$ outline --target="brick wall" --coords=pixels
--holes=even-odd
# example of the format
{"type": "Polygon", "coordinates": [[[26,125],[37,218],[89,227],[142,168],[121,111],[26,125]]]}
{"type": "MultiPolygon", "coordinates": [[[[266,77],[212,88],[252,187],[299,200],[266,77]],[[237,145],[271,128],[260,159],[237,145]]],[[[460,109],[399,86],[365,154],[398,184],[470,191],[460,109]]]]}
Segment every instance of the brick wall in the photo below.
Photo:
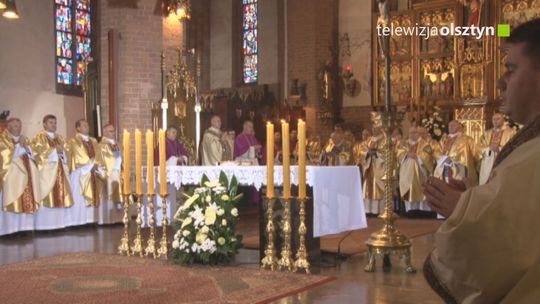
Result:
{"type": "Polygon", "coordinates": [[[127,129],[133,132],[137,127],[140,131],[152,128],[151,113],[151,104],[161,99],[161,70],[160,57],[162,50],[165,50],[167,72],[177,60],[176,49],[182,46],[182,24],[172,16],[164,18],[156,11],[156,0],[139,0],[136,8],[125,8],[109,7],[106,2],[101,2],[100,12],[100,38],[101,64],[100,68],[101,82],[101,98],[103,123],[108,123],[109,80],[108,69],[108,41],[107,34],[110,29],[116,30],[119,34],[117,47],[118,51],[118,58],[116,63],[118,76],[116,85],[117,93],[117,108],[119,120],[117,126],[120,136],[123,129],[127,129]]]}
{"type": "Polygon", "coordinates": [[[307,124],[312,127],[313,131],[327,136],[331,128],[331,124],[324,125],[316,119],[316,112],[321,110],[321,97],[320,82],[318,76],[325,62],[332,59],[331,48],[337,47],[336,43],[337,28],[336,24],[337,16],[337,1],[329,0],[287,0],[287,39],[288,73],[289,83],[294,79],[298,79],[300,83],[307,83],[307,103],[306,116],[307,124]]]}

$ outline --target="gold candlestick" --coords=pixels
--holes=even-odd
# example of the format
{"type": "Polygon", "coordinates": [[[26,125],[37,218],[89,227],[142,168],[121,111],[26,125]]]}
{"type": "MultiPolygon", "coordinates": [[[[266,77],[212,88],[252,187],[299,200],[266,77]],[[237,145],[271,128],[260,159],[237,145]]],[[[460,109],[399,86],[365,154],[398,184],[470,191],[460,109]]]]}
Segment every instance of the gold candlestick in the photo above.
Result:
{"type": "Polygon", "coordinates": [[[141,211],[142,213],[142,199],[143,195],[141,194],[136,194],[137,203],[136,234],[134,241],[133,239],[133,244],[131,248],[131,251],[133,255],[138,255],[143,258],[142,238],[141,234],[142,216],[141,211]]]}
{"type": "Polygon", "coordinates": [[[275,247],[274,240],[274,235],[275,231],[273,219],[273,205],[276,198],[270,197],[266,197],[266,201],[267,207],[266,214],[267,218],[266,233],[267,245],[265,251],[265,257],[261,261],[261,268],[264,269],[268,268],[273,271],[276,269],[277,264],[278,260],[277,260],[275,247]]]}
{"type": "Polygon", "coordinates": [[[296,259],[294,263],[294,270],[295,272],[300,269],[304,269],[307,274],[310,274],[310,264],[308,260],[308,256],[307,249],[305,243],[305,236],[307,233],[307,228],[305,224],[305,214],[306,216],[305,205],[306,201],[310,198],[304,197],[302,198],[298,198],[300,205],[299,215],[300,217],[300,222],[298,230],[299,236],[299,247],[296,255],[296,259]]]}
{"type": "Polygon", "coordinates": [[[162,223],[162,236],[160,242],[160,246],[157,251],[158,255],[158,257],[162,257],[163,255],[167,260],[168,251],[167,230],[167,226],[168,222],[167,217],[167,201],[166,203],[167,194],[160,194],[160,195],[162,199],[162,216],[163,214],[162,223]]]}
{"type": "MultiPolygon", "coordinates": [[[[395,226],[394,221],[398,218],[393,211],[393,195],[394,181],[393,166],[394,160],[393,145],[391,139],[392,130],[399,124],[393,117],[391,90],[392,87],[391,80],[390,36],[379,36],[378,40],[383,57],[385,61],[385,110],[382,116],[384,120],[383,126],[386,138],[385,146],[384,165],[385,173],[383,180],[385,185],[384,189],[385,211],[378,217],[384,220],[384,227],[380,230],[372,234],[366,242],[368,249],[368,263],[364,269],[367,273],[375,271],[375,261],[376,255],[383,255],[383,266],[390,266],[389,258],[391,254],[397,254],[403,256],[406,264],[405,271],[408,273],[415,273],[416,269],[411,264],[410,248],[412,244],[395,226]]],[[[377,26],[387,27],[389,23],[388,6],[389,1],[385,0],[379,0],[379,11],[380,15],[377,22],[377,26]]]]}
{"type": "Polygon", "coordinates": [[[121,239],[120,245],[118,247],[118,253],[122,255],[125,254],[129,257],[131,255],[129,245],[129,217],[128,213],[130,196],[128,193],[127,195],[123,195],[124,200],[123,204],[124,214],[123,219],[124,229],[123,236],[121,239]]]}
{"type": "Polygon", "coordinates": [[[153,258],[157,258],[157,249],[155,245],[156,244],[155,233],[156,226],[155,219],[154,195],[148,195],[149,207],[149,227],[150,229],[149,238],[147,242],[147,245],[145,249],[145,256],[152,254],[153,258]]]}
{"type": "Polygon", "coordinates": [[[384,220],[384,225],[382,229],[371,234],[370,238],[366,242],[368,249],[368,262],[363,271],[370,272],[375,272],[376,255],[382,255],[387,264],[383,263],[383,267],[390,267],[389,258],[392,253],[404,257],[405,269],[406,273],[416,273],[416,269],[411,265],[411,255],[410,248],[412,244],[409,239],[396,228],[394,222],[398,217],[393,211],[393,184],[395,180],[392,167],[393,161],[393,146],[391,141],[392,119],[392,115],[390,111],[382,114],[384,121],[384,129],[386,138],[385,147],[384,163],[385,169],[385,175],[383,179],[385,186],[384,192],[385,208],[382,215],[378,217],[384,220]]]}
{"type": "Polygon", "coordinates": [[[294,264],[292,258],[291,241],[291,231],[292,233],[290,214],[290,197],[283,197],[281,200],[283,208],[282,224],[283,228],[282,227],[283,235],[283,241],[280,260],[278,262],[278,268],[280,269],[285,268],[292,272],[294,264]]]}

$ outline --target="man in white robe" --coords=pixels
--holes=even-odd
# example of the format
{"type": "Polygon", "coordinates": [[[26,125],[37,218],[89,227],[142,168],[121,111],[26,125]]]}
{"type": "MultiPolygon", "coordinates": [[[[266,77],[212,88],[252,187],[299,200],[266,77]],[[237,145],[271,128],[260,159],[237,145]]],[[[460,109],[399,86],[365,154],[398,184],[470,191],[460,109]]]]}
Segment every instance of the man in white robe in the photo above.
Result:
{"type": "Polygon", "coordinates": [[[227,135],[221,131],[221,120],[218,115],[214,115],[211,119],[211,125],[205,132],[201,143],[202,165],[205,166],[212,166],[219,165],[223,160],[224,150],[225,152],[228,145],[227,140],[227,135]]]}
{"type": "Polygon", "coordinates": [[[434,236],[434,249],[425,261],[424,274],[431,287],[448,303],[513,303],[537,303],[540,298],[540,288],[538,282],[540,275],[540,186],[540,71],[540,19],[534,19],[515,28],[507,39],[508,55],[506,62],[506,70],[497,83],[503,102],[503,110],[510,118],[524,126],[501,150],[495,161],[490,178],[486,184],[466,189],[466,185],[451,179],[450,184],[431,177],[424,187],[424,192],[432,209],[448,217],[434,236]]]}

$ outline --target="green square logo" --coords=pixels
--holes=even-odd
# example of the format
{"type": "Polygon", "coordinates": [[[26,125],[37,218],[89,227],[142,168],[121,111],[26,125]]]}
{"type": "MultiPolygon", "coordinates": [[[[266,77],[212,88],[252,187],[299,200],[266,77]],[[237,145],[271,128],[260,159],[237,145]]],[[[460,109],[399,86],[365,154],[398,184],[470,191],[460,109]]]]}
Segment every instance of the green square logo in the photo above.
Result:
{"type": "Polygon", "coordinates": [[[499,37],[510,37],[510,24],[498,24],[498,27],[497,32],[499,37]]]}

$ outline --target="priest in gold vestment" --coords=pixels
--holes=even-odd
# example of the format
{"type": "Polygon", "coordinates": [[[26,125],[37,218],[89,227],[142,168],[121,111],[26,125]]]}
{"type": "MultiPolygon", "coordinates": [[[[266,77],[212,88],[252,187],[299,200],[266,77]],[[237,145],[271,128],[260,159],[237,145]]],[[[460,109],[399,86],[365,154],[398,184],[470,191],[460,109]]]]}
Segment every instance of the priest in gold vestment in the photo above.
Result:
{"type": "Polygon", "coordinates": [[[361,151],[359,154],[360,162],[363,172],[362,172],[365,210],[368,215],[375,215],[383,212],[384,208],[384,183],[383,178],[385,174],[384,163],[384,158],[386,149],[385,144],[386,138],[382,130],[382,127],[375,127],[373,130],[373,136],[367,141],[367,150],[361,151]]]}
{"type": "Polygon", "coordinates": [[[7,127],[0,136],[0,202],[2,202],[2,211],[16,213],[27,213],[32,214],[38,210],[40,194],[39,189],[39,173],[35,164],[32,158],[32,152],[29,146],[29,141],[25,136],[21,135],[22,124],[19,118],[10,118],[7,123],[7,127]]]}
{"type": "Polygon", "coordinates": [[[433,172],[433,152],[430,144],[420,137],[416,127],[409,128],[409,139],[401,145],[397,147],[397,162],[400,164],[399,169],[399,184],[400,194],[405,203],[406,211],[414,210],[431,211],[425,202],[425,197],[422,191],[422,185],[433,172]]]}
{"type": "Polygon", "coordinates": [[[331,136],[327,144],[323,150],[320,157],[320,164],[328,166],[342,166],[349,165],[351,160],[352,152],[352,146],[345,140],[343,131],[334,131],[331,136]]]}
{"type": "Polygon", "coordinates": [[[103,167],[104,173],[104,179],[99,179],[100,184],[98,189],[101,197],[101,205],[99,208],[99,213],[98,224],[110,224],[122,221],[123,214],[122,210],[121,173],[122,160],[120,147],[115,139],[115,128],[112,124],[108,124],[103,127],[102,137],[96,153],[96,160],[103,167]]]}
{"type": "Polygon", "coordinates": [[[96,161],[96,153],[98,148],[96,139],[89,135],[89,126],[86,120],[82,119],[77,121],[75,126],[77,133],[74,138],[69,140],[67,146],[69,167],[71,172],[70,177],[75,204],[79,204],[94,207],[98,207],[100,203],[100,194],[98,190],[99,179],[104,177],[104,171],[96,161]]]}
{"type": "Polygon", "coordinates": [[[33,139],[31,145],[40,174],[39,185],[41,196],[41,205],[50,208],[68,208],[73,205],[73,201],[69,179],[69,171],[67,166],[66,145],[63,137],[56,133],[57,125],[57,121],[55,115],[46,115],[43,120],[43,125],[44,129],[37,134],[33,139]]]}
{"type": "Polygon", "coordinates": [[[361,141],[356,142],[353,147],[353,159],[354,165],[359,166],[361,171],[360,170],[361,174],[363,171],[362,162],[363,164],[363,159],[367,154],[369,147],[368,143],[370,138],[371,138],[371,133],[368,129],[364,129],[361,134],[361,141]]]}
{"type": "Polygon", "coordinates": [[[212,166],[219,165],[223,161],[223,157],[228,145],[227,140],[227,135],[221,131],[221,120],[219,116],[215,115],[211,118],[211,125],[205,132],[201,144],[201,156],[203,166],[212,166]]]}
{"type": "Polygon", "coordinates": [[[448,217],[434,236],[434,249],[424,263],[424,274],[428,282],[446,303],[500,303],[505,304],[538,303],[540,296],[540,236],[539,232],[540,198],[540,120],[540,19],[535,19],[512,29],[511,36],[505,40],[508,54],[505,72],[497,82],[502,98],[502,109],[511,119],[525,126],[500,150],[494,163],[491,175],[486,184],[466,189],[464,184],[452,181],[451,185],[433,177],[424,186],[424,192],[432,209],[448,217]]]}
{"type": "Polygon", "coordinates": [[[480,150],[472,138],[463,133],[463,127],[458,121],[454,120],[449,123],[449,134],[441,139],[441,150],[440,154],[436,155],[437,161],[437,165],[434,172],[434,176],[438,178],[452,178],[458,180],[462,180],[466,177],[472,185],[478,185],[478,175],[477,168],[481,154],[480,150]]]}
{"type": "Polygon", "coordinates": [[[505,122],[503,114],[499,113],[495,113],[492,119],[493,125],[493,129],[487,130],[481,138],[480,145],[483,152],[481,162],[479,177],[479,184],[485,184],[490,175],[493,164],[498,154],[502,148],[515,134],[515,130],[509,127],[505,122]]]}

